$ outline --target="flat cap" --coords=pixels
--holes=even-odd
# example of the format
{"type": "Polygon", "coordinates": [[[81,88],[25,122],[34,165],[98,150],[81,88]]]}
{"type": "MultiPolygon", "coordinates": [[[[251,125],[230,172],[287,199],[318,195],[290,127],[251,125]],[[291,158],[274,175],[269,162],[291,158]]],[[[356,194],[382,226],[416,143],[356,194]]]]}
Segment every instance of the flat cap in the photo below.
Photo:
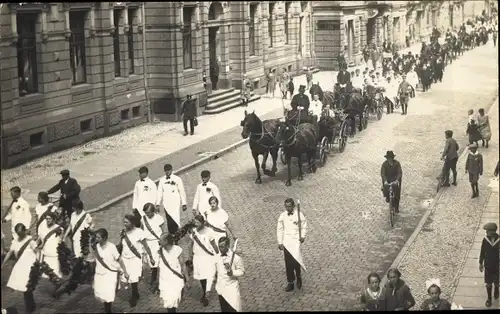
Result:
{"type": "Polygon", "coordinates": [[[59,173],[62,175],[70,175],[70,171],[66,169],[63,170],[59,173]]]}
{"type": "Polygon", "coordinates": [[[484,230],[495,231],[499,228],[498,227],[496,223],[491,222],[486,224],[483,227],[484,230]]]}

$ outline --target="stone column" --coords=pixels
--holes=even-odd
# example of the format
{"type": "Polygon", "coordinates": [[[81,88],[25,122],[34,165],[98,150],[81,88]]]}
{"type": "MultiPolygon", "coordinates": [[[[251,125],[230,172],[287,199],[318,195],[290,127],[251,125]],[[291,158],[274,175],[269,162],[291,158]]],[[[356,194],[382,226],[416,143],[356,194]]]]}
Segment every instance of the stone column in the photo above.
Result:
{"type": "Polygon", "coordinates": [[[222,88],[231,88],[231,72],[228,68],[230,63],[229,52],[229,26],[225,25],[221,26],[219,32],[221,46],[220,48],[222,56],[221,57],[221,68],[222,66],[221,76],[220,80],[222,88]]]}
{"type": "Polygon", "coordinates": [[[366,46],[367,42],[367,21],[365,17],[363,16],[364,17],[360,17],[358,22],[359,24],[359,28],[360,34],[359,38],[361,39],[359,41],[360,45],[360,51],[366,46]]]}
{"type": "Polygon", "coordinates": [[[377,47],[381,47],[383,42],[383,17],[377,17],[376,20],[376,42],[377,47]]]}
{"type": "Polygon", "coordinates": [[[392,14],[387,17],[387,42],[389,42],[394,43],[393,28],[394,19],[392,15],[392,14]]]}

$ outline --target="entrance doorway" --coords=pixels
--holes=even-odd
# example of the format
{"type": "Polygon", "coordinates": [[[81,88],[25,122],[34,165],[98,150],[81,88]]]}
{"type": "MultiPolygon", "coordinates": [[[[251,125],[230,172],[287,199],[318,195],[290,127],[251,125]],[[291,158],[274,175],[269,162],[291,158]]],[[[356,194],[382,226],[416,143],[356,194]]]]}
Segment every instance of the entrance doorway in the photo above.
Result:
{"type": "Polygon", "coordinates": [[[376,26],[375,19],[376,18],[369,18],[367,22],[367,44],[375,43],[376,26]]]}
{"type": "Polygon", "coordinates": [[[209,27],[209,54],[210,72],[210,76],[212,84],[212,90],[217,90],[217,86],[218,78],[220,74],[220,42],[218,34],[219,32],[219,27],[209,27]]]}

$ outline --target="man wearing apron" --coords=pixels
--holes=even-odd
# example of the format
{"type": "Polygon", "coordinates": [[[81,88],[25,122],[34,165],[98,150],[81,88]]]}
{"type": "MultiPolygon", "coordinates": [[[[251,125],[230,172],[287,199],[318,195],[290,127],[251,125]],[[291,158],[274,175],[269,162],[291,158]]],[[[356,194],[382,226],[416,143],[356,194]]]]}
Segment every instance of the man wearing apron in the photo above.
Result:
{"type": "Polygon", "coordinates": [[[295,203],[293,199],[287,198],[284,203],[286,211],[281,214],[278,221],[277,230],[278,248],[284,252],[285,264],[287,280],[288,283],[285,289],[286,292],[293,291],[295,279],[297,288],[301,289],[302,285],[301,268],[305,268],[300,248],[302,242],[304,242],[307,232],[307,222],[305,216],[297,211],[295,208],[295,203]]]}

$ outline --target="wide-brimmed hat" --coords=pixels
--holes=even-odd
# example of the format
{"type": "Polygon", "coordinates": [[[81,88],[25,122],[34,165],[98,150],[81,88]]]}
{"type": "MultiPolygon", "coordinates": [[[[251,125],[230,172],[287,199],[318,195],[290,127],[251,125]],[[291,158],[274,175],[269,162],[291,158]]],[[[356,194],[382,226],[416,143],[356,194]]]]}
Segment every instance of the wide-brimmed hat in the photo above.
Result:
{"type": "Polygon", "coordinates": [[[496,231],[498,228],[497,224],[493,222],[492,222],[485,224],[483,227],[483,229],[489,231],[487,230],[492,231],[496,231]]]}
{"type": "Polygon", "coordinates": [[[392,151],[387,151],[384,157],[389,158],[394,158],[395,156],[394,152],[392,151]]]}

